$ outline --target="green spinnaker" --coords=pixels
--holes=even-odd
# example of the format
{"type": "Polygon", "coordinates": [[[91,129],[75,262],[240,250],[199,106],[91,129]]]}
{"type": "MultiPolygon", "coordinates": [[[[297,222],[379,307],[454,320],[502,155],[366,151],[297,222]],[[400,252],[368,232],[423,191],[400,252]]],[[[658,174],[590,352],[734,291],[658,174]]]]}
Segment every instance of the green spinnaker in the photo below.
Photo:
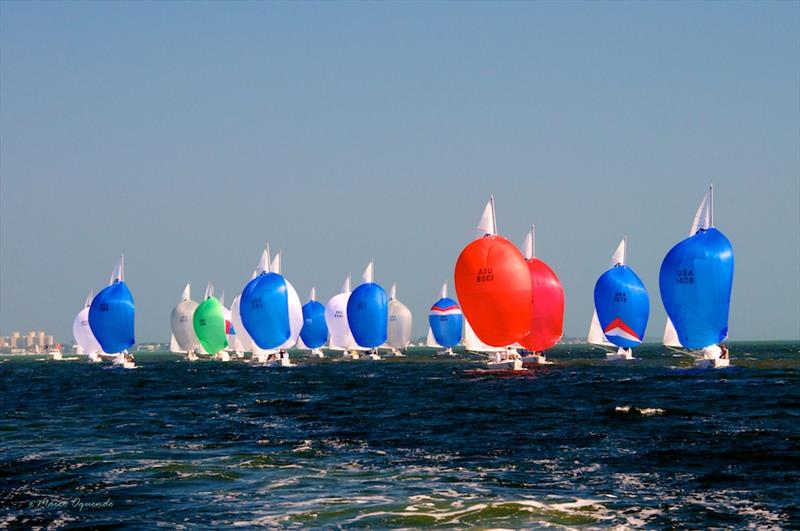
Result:
{"type": "Polygon", "coordinates": [[[203,301],[196,309],[193,316],[193,325],[196,336],[206,352],[213,355],[228,346],[225,319],[220,301],[216,298],[212,296],[203,301]]]}

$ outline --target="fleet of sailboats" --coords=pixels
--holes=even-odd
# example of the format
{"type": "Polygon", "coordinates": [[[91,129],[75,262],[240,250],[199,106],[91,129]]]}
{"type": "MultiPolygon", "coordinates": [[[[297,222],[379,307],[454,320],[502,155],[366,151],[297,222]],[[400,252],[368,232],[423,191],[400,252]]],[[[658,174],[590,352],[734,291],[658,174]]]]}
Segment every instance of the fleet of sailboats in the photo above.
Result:
{"type": "MultiPolygon", "coordinates": [[[[288,349],[304,350],[312,357],[325,358],[323,348],[357,360],[365,351],[369,359],[380,360],[379,348],[401,357],[411,343],[412,311],[397,299],[397,284],[393,284],[388,294],[374,279],[374,261],[368,263],[360,283],[352,292],[349,273],[340,292],[321,304],[313,287],[306,303],[302,305],[294,287],[281,273],[281,251],[271,258],[267,243],[252,276],[228,309],[224,304],[224,292],[218,300],[210,281],[201,303],[191,300],[191,283],[187,283],[170,316],[170,351],[184,355],[188,361],[197,361],[203,354],[216,361],[229,361],[232,356],[261,366],[292,367],[288,349]]],[[[478,222],[476,237],[464,247],[456,262],[454,274],[457,300],[447,297],[447,281],[429,312],[426,345],[451,356],[459,345],[467,352],[487,355],[487,370],[518,372],[535,365],[550,363],[544,353],[562,338],[564,317],[564,291],[556,272],[535,254],[536,229],[532,225],[520,249],[498,234],[494,197],[490,197],[478,222]]],[[[713,224],[713,187],[709,188],[693,219],[689,236],[675,245],[663,259],[659,276],[660,295],[668,316],[662,344],[695,357],[697,367],[723,368],[731,364],[723,343],[727,338],[734,258],[731,243],[713,224]]],[[[594,291],[594,310],[587,342],[606,351],[607,360],[634,360],[632,349],[642,343],[649,316],[650,298],[644,283],[627,263],[627,236],[615,249],[608,269],[597,280],[594,291]]],[[[72,324],[77,353],[94,363],[110,358],[114,367],[130,369],[137,366],[128,351],[134,344],[135,302],[124,280],[124,262],[121,256],[108,285],[94,296],[90,293],[72,324]]]]}

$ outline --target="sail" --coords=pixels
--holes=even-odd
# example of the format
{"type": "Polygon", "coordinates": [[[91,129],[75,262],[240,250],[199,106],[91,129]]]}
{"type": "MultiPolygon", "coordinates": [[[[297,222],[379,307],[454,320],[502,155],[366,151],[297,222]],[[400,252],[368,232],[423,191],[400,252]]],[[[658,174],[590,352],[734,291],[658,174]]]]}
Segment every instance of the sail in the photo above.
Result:
{"type": "Polygon", "coordinates": [[[357,287],[350,296],[347,303],[347,320],[354,339],[358,345],[368,348],[377,348],[386,342],[387,338],[388,312],[388,298],[384,289],[379,285],[373,282],[373,264],[371,260],[364,273],[363,278],[364,282],[357,287]]]}
{"type": "Polygon", "coordinates": [[[287,283],[281,275],[272,272],[263,273],[248,283],[242,293],[240,301],[240,311],[243,325],[256,344],[263,349],[273,349],[279,347],[291,338],[291,330],[289,306],[289,291],[287,283]]]}
{"type": "Polygon", "coordinates": [[[258,347],[252,339],[245,328],[241,320],[240,307],[240,296],[237,296],[234,300],[231,307],[231,321],[233,326],[237,332],[237,336],[238,340],[241,345],[241,350],[252,352],[256,354],[264,351],[258,347]]]}
{"type": "Polygon", "coordinates": [[[350,288],[350,276],[348,275],[342,288],[342,292],[336,295],[329,300],[325,307],[325,318],[329,333],[329,348],[336,349],[354,349],[357,345],[350,329],[347,316],[347,308],[349,299],[351,295],[350,288]]]}
{"type": "Polygon", "coordinates": [[[429,326],[428,333],[426,339],[425,345],[426,347],[435,348],[439,348],[443,346],[439,344],[438,344],[434,336],[431,328],[429,326]]]}
{"type": "Polygon", "coordinates": [[[615,347],[611,342],[610,343],[604,334],[598,318],[597,312],[595,309],[592,319],[587,339],[588,344],[600,346],[615,347]]]}
{"type": "Polygon", "coordinates": [[[88,303],[76,316],[73,322],[73,337],[79,349],[78,353],[89,354],[102,351],[101,347],[99,343],[91,329],[89,322],[89,311],[91,302],[88,303]]]}
{"type": "Polygon", "coordinates": [[[461,340],[463,328],[463,313],[457,302],[447,297],[443,297],[436,301],[430,310],[428,318],[430,329],[437,344],[445,347],[450,348],[458,344],[461,340]]]}
{"type": "Polygon", "coordinates": [[[617,265],[624,265],[626,262],[626,242],[627,238],[623,238],[616,249],[611,258],[610,267],[612,268],[617,265]]]}
{"type": "Polygon", "coordinates": [[[233,351],[242,351],[244,349],[238,337],[238,333],[233,323],[233,318],[232,311],[225,306],[224,301],[224,290],[219,298],[225,321],[225,327],[226,337],[228,344],[226,350],[233,351]]]}
{"type": "Polygon", "coordinates": [[[279,250],[276,254],[269,266],[269,271],[274,273],[281,274],[281,251],[279,250]]]}
{"type": "Polygon", "coordinates": [[[674,246],[668,253],[662,263],[659,276],[659,283],[663,305],[678,334],[678,340],[686,348],[699,349],[716,344],[724,340],[728,334],[728,321],[733,280],[734,262],[733,250],[730,241],[715,227],[700,231],[674,246]]]}
{"type": "Polygon", "coordinates": [[[194,329],[193,316],[199,304],[195,301],[191,300],[190,284],[188,282],[181,296],[181,300],[171,312],[170,321],[170,326],[172,334],[181,350],[179,351],[188,351],[192,350],[197,351],[200,347],[200,343],[195,333],[194,329]]]}
{"type": "Polygon", "coordinates": [[[470,352],[486,353],[497,352],[505,351],[505,345],[501,346],[491,346],[484,343],[480,340],[473,330],[468,320],[465,315],[464,322],[464,331],[463,342],[466,350],[470,352]]]}
{"type": "Polygon", "coordinates": [[[315,300],[311,300],[302,306],[302,313],[304,321],[300,334],[300,337],[304,345],[311,349],[321,348],[328,339],[328,327],[325,320],[325,307],[319,302],[315,300]]]}
{"type": "Polygon", "coordinates": [[[213,289],[207,289],[208,297],[201,303],[197,307],[193,315],[193,325],[194,331],[203,349],[209,354],[213,355],[222,350],[228,345],[225,327],[225,318],[222,306],[217,298],[212,295],[213,289]]]}
{"type": "Polygon", "coordinates": [[[534,257],[527,260],[531,283],[531,311],[530,332],[518,340],[520,345],[527,350],[538,352],[551,348],[561,339],[563,333],[564,311],[565,306],[563,286],[555,273],[544,261],[534,257]]]}
{"type": "Polygon", "coordinates": [[[99,292],[92,300],[89,311],[89,325],[104,353],[114,354],[122,352],[135,344],[134,328],[135,318],[135,306],[132,294],[123,279],[123,268],[121,259],[112,278],[112,283],[99,292]]]}
{"type": "Polygon", "coordinates": [[[178,343],[173,333],[170,337],[169,347],[169,351],[173,353],[185,353],[186,351],[181,348],[178,343]]]}
{"type": "MultiPolygon", "coordinates": [[[[701,229],[705,230],[713,226],[713,184],[706,193],[697,210],[692,223],[689,233],[690,237],[694,235],[701,229]]],[[[669,317],[667,317],[663,339],[662,341],[665,346],[676,348],[682,348],[678,335],[674,325],[669,317]]]]}
{"type": "Polygon", "coordinates": [[[662,342],[665,346],[670,347],[677,348],[681,348],[682,346],[678,338],[678,335],[672,322],[669,318],[667,318],[665,326],[664,336],[662,342]]]}
{"type": "Polygon", "coordinates": [[[594,299],[597,317],[606,339],[618,347],[629,348],[639,345],[643,339],[649,315],[649,296],[642,281],[631,268],[625,265],[618,265],[604,272],[595,284],[594,299]]]}
{"type": "Polygon", "coordinates": [[[494,346],[503,346],[511,344],[529,333],[531,317],[531,279],[527,263],[516,246],[501,236],[486,236],[468,244],[459,257],[455,269],[455,282],[457,295],[464,313],[481,341],[494,346]]]}
{"type": "Polygon", "coordinates": [[[408,307],[394,297],[389,301],[388,314],[387,336],[386,343],[389,347],[396,349],[404,349],[410,344],[412,332],[412,314],[408,307]]]}
{"type": "Polygon", "coordinates": [[[476,229],[476,237],[480,238],[487,235],[497,235],[495,211],[494,208],[494,200],[492,195],[485,207],[476,229]]]}
{"type": "Polygon", "coordinates": [[[709,187],[695,215],[690,231],[689,236],[693,236],[699,230],[704,230],[713,226],[713,187],[709,187]]]}

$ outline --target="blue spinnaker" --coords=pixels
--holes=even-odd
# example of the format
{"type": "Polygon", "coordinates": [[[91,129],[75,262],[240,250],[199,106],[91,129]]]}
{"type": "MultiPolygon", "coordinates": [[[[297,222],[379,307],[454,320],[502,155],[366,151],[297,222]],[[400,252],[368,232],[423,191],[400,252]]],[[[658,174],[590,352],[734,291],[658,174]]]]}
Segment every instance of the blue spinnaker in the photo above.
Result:
{"type": "Polygon", "coordinates": [[[131,293],[124,281],[117,281],[101,290],[92,301],[89,312],[89,321],[90,327],[104,352],[111,354],[119,353],[135,345],[134,325],[135,309],[134,301],[131,293]]]}
{"type": "Polygon", "coordinates": [[[373,283],[365,283],[358,286],[351,294],[347,304],[347,318],[353,337],[358,345],[367,348],[375,348],[385,343],[387,337],[388,315],[388,298],[386,292],[380,285],[373,283]]]}
{"type": "Polygon", "coordinates": [[[680,344],[689,349],[701,349],[724,341],[728,334],[728,321],[734,269],[734,256],[730,241],[714,227],[701,231],[677,244],[668,252],[661,266],[659,281],[662,300],[667,313],[677,331],[680,344]]]}
{"type": "Polygon", "coordinates": [[[240,315],[245,328],[258,347],[265,349],[273,349],[278,347],[289,339],[291,332],[290,327],[288,293],[286,282],[282,276],[276,273],[262,273],[247,284],[242,293],[240,301],[240,315]]]}
{"type": "Polygon", "coordinates": [[[635,347],[641,343],[644,336],[648,320],[650,303],[647,291],[642,281],[631,268],[625,265],[617,265],[604,273],[597,281],[594,291],[594,300],[599,322],[608,341],[620,347],[625,348],[635,347]]]}
{"type": "Polygon", "coordinates": [[[325,306],[316,300],[312,300],[303,305],[302,310],[304,322],[300,334],[301,339],[306,346],[312,349],[318,348],[326,343],[328,336],[328,330],[324,314],[325,310],[325,306]]]}
{"type": "Polygon", "coordinates": [[[431,308],[428,318],[430,327],[433,335],[437,343],[442,346],[448,348],[455,346],[461,341],[463,326],[463,314],[461,309],[457,302],[452,299],[446,297],[438,300],[431,308]]]}

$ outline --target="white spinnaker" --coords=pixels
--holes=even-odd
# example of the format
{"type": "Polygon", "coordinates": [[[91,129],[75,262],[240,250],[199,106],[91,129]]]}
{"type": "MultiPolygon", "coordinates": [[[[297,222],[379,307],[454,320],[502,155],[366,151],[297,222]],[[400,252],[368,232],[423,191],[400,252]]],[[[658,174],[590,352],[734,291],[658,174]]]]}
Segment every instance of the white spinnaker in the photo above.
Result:
{"type": "Polygon", "coordinates": [[[393,297],[389,302],[388,313],[387,337],[386,344],[390,347],[397,349],[404,349],[410,344],[412,332],[412,316],[408,307],[393,297]]]}
{"type": "Polygon", "coordinates": [[[195,311],[199,304],[195,301],[191,300],[191,286],[188,282],[182,293],[181,300],[172,311],[170,321],[171,332],[174,337],[180,350],[185,352],[191,350],[199,352],[202,348],[200,343],[195,334],[193,322],[193,316],[195,311]]]}
{"type": "Polygon", "coordinates": [[[505,351],[505,347],[500,347],[490,346],[482,342],[477,336],[465,316],[464,317],[464,331],[463,342],[466,350],[472,352],[484,353],[499,352],[505,351]]]}
{"type": "MultiPolygon", "coordinates": [[[[696,234],[699,229],[707,229],[713,226],[713,185],[711,185],[705,195],[699,206],[693,219],[693,222],[689,232],[690,237],[696,234]]],[[[665,346],[675,348],[684,348],[678,337],[678,334],[670,318],[667,317],[664,334],[662,342],[665,346]]]]}
{"type": "Polygon", "coordinates": [[[73,336],[79,349],[78,353],[89,355],[96,352],[101,354],[102,348],[92,332],[89,322],[88,313],[93,296],[90,292],[84,307],[76,316],[73,322],[73,336]]]}
{"type": "Polygon", "coordinates": [[[348,350],[353,350],[358,348],[350,329],[347,317],[347,305],[351,292],[351,288],[350,275],[348,275],[342,288],[342,292],[336,295],[329,300],[326,305],[324,315],[329,331],[329,346],[334,349],[338,348],[348,350]]]}

